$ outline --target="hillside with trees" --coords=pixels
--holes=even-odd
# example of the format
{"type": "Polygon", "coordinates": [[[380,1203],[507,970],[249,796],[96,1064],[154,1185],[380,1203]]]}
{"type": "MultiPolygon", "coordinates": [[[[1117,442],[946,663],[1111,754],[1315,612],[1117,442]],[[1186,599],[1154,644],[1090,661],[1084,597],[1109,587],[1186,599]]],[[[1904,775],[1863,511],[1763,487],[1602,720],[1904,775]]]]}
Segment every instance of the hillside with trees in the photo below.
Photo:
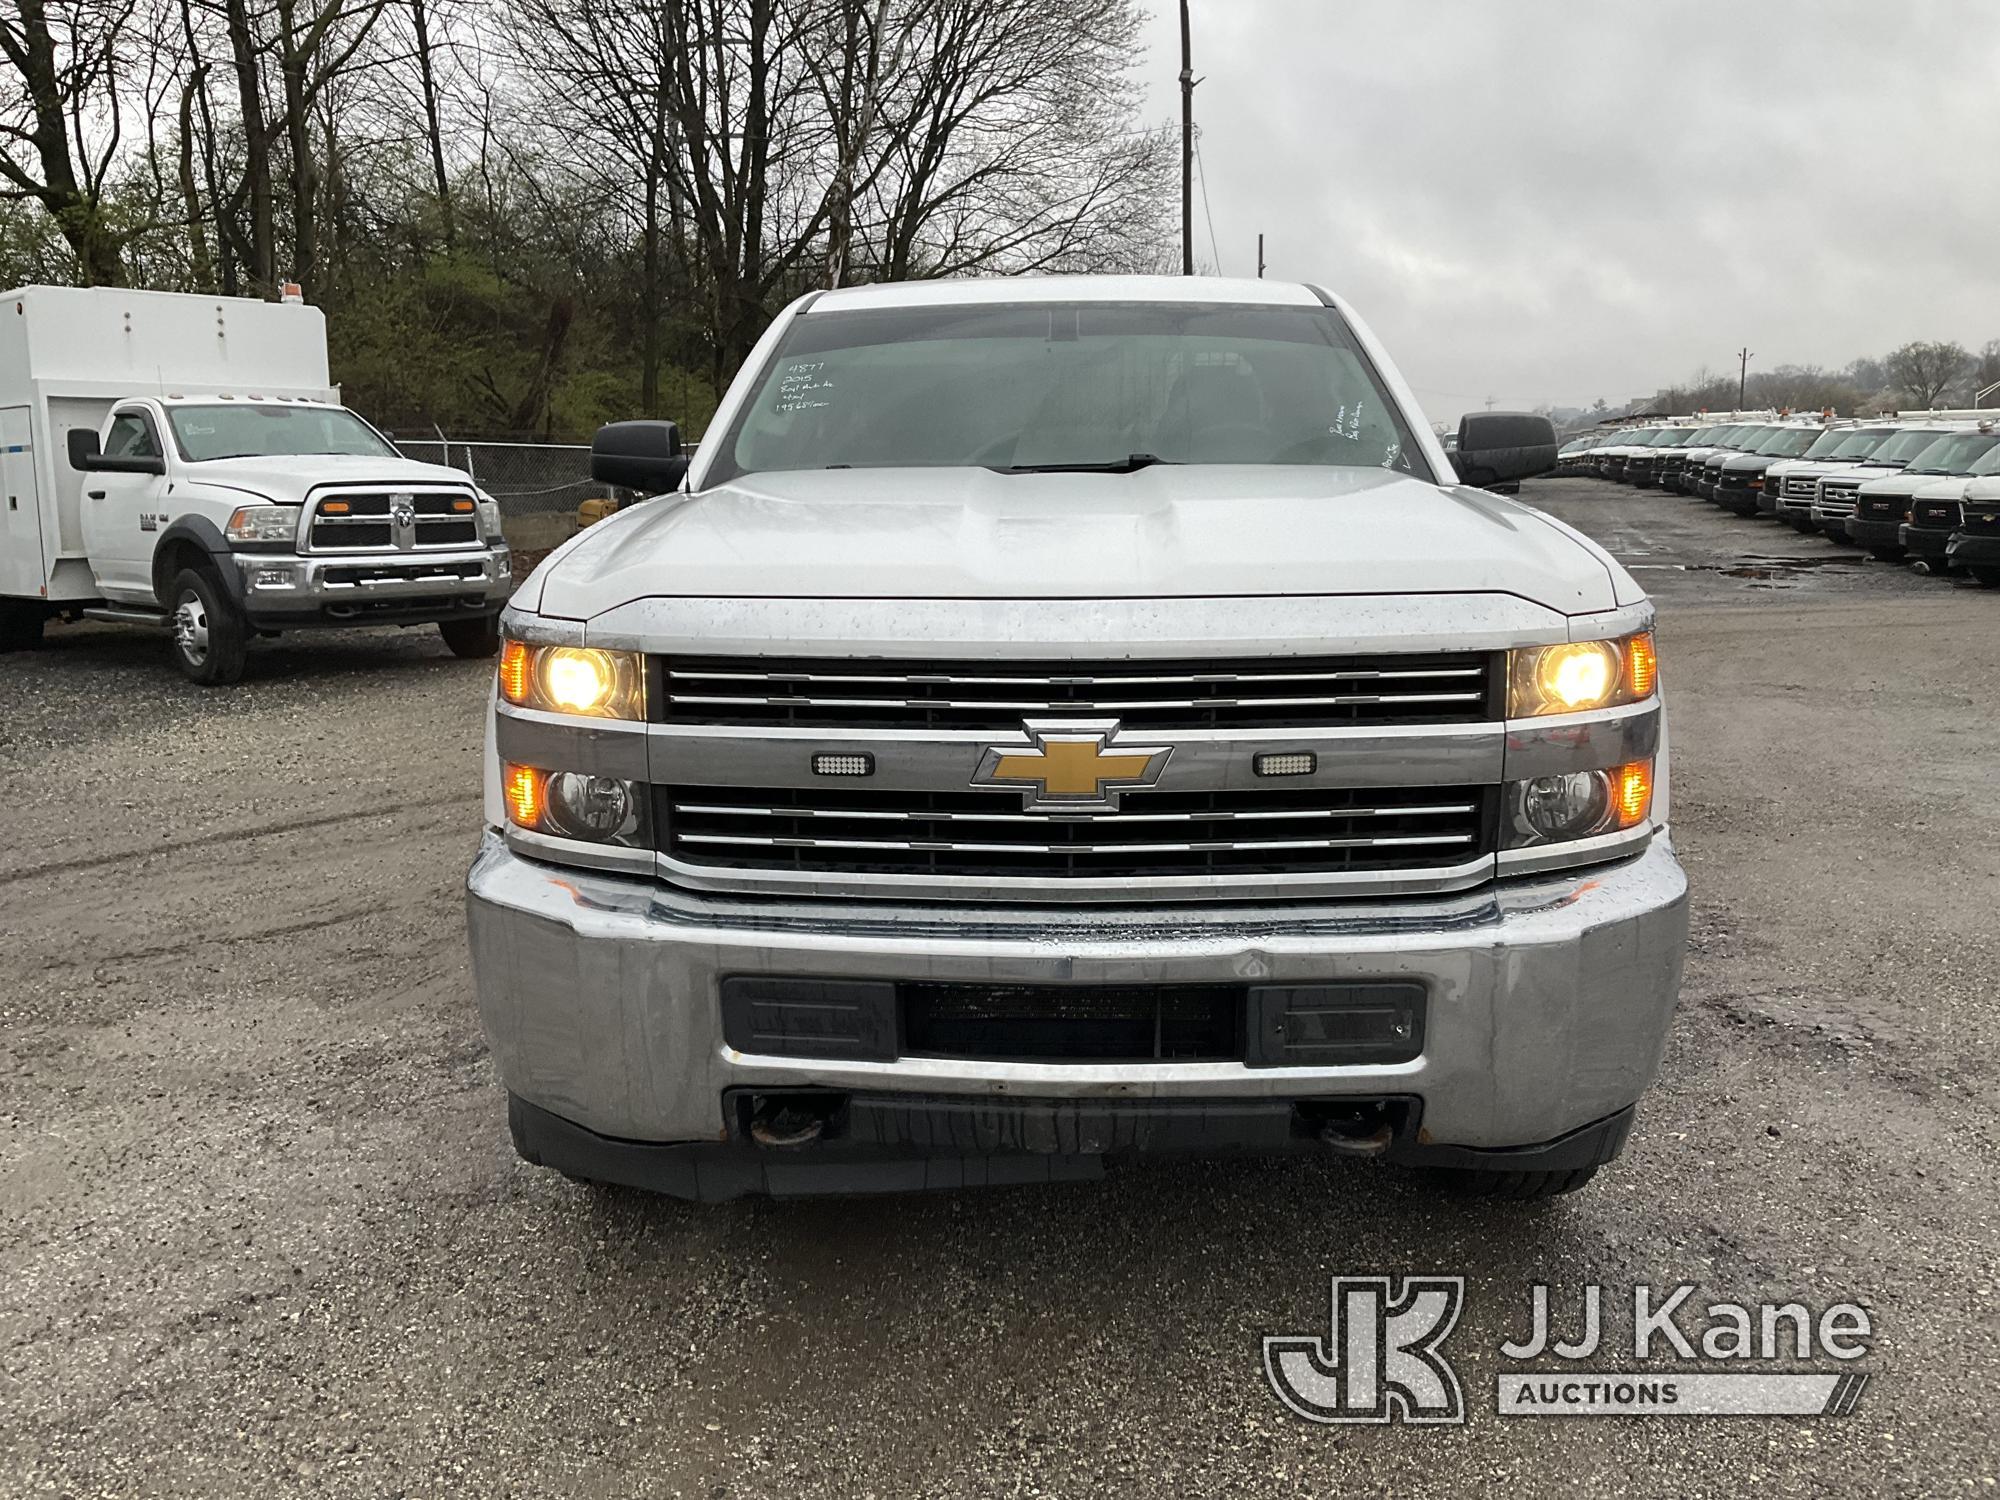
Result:
{"type": "Polygon", "coordinates": [[[444,427],[454,435],[580,433],[611,417],[670,414],[699,430],[721,387],[783,303],[811,288],[979,271],[1162,269],[1175,149],[1167,135],[1139,128],[1132,81],[1141,17],[1135,0],[17,0],[0,13],[0,287],[47,281],[263,296],[290,280],[327,311],[336,374],[350,402],[392,428],[444,427]]]}

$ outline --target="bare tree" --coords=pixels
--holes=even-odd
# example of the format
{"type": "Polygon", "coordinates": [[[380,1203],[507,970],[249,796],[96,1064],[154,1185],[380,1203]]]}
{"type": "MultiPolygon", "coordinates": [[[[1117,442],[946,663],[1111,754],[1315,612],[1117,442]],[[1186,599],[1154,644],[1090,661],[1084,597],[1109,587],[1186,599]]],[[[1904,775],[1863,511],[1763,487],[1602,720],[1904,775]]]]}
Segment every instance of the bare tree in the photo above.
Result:
{"type": "Polygon", "coordinates": [[[114,228],[106,211],[106,188],[124,138],[123,53],[137,0],[20,0],[17,12],[0,11],[0,52],[12,73],[0,104],[0,195],[37,201],[51,217],[74,254],[84,283],[118,285],[126,281],[122,253],[134,232],[114,228]]]}
{"type": "Polygon", "coordinates": [[[1906,344],[1886,357],[1884,364],[1889,380],[1919,408],[1935,407],[1944,393],[1966,374],[1973,361],[1965,346],[1955,342],[1919,342],[1906,344]]]}

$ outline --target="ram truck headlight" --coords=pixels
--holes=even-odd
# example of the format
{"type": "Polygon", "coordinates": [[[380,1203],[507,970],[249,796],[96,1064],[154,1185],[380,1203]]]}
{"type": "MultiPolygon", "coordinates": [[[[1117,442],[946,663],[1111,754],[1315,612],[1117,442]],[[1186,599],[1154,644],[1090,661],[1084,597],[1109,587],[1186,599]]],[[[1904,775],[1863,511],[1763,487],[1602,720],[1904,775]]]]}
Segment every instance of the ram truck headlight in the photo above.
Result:
{"type": "Polygon", "coordinates": [[[279,543],[291,544],[296,536],[301,507],[294,505],[264,504],[236,508],[225,526],[225,535],[230,542],[250,545],[279,543]]]}
{"type": "Polygon", "coordinates": [[[1650,630],[1617,640],[1576,642],[1512,652],[1509,665],[1508,718],[1524,718],[1595,710],[1640,702],[1652,696],[1658,685],[1658,659],[1654,637],[1650,630]]]}
{"type": "Polygon", "coordinates": [[[488,543],[497,543],[503,539],[503,529],[500,509],[496,500],[483,492],[477,492],[476,510],[481,537],[488,543]]]}
{"type": "Polygon", "coordinates": [[[538,646],[508,639],[503,644],[498,670],[499,694],[509,704],[553,713],[588,717],[633,720],[645,719],[645,673],[643,657],[638,653],[569,646],[538,646]]]}

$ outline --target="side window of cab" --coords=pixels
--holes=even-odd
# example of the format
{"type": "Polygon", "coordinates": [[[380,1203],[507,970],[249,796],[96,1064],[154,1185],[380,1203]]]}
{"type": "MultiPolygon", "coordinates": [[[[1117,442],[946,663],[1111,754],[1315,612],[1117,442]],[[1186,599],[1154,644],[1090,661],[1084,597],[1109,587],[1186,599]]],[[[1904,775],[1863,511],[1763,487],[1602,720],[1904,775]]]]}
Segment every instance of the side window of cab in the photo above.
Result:
{"type": "Polygon", "coordinates": [[[150,417],[142,411],[123,411],[114,416],[103,450],[108,457],[163,457],[163,451],[150,417]]]}

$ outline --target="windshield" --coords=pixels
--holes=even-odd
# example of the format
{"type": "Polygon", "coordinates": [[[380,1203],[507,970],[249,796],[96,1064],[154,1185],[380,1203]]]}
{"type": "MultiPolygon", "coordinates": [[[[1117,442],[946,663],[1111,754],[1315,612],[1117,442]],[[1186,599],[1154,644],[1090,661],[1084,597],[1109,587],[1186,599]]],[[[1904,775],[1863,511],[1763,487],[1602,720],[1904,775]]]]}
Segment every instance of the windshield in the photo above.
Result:
{"type": "Polygon", "coordinates": [[[1425,479],[1435,478],[1343,319],[1332,308],[1034,303],[808,313],[795,319],[722,443],[711,483],[754,472],[849,467],[987,467],[1003,473],[1140,466],[1142,462],[1382,467],[1425,479]]]}
{"type": "Polygon", "coordinates": [[[1915,475],[1959,476],[1967,473],[1975,461],[2000,442],[2000,434],[1962,433],[1940,439],[1924,451],[1906,468],[1905,473],[1915,475]]]}
{"type": "Polygon", "coordinates": [[[389,458],[400,457],[398,451],[352,412],[336,407],[234,403],[228,405],[168,406],[169,422],[183,456],[189,463],[243,457],[343,454],[389,458]]]}
{"type": "Polygon", "coordinates": [[[1819,434],[1813,429],[1779,429],[1756,448],[1755,452],[1758,456],[1775,457],[1794,457],[1804,454],[1814,443],[1819,434]]]}
{"type": "Polygon", "coordinates": [[[1693,447],[1707,445],[1714,443],[1722,429],[1710,427],[1683,434],[1676,445],[1684,447],[1693,447]]]}
{"type": "Polygon", "coordinates": [[[1853,438],[1853,431],[1846,429],[1822,431],[1817,438],[1801,456],[1811,459],[1816,459],[1832,457],[1853,438]]]}
{"type": "Polygon", "coordinates": [[[1934,429],[1907,430],[1906,428],[1884,443],[1869,459],[1872,463],[1899,467],[1926,450],[1943,435],[1934,429]]]}
{"type": "Polygon", "coordinates": [[[1850,459],[1867,457],[1883,446],[1886,440],[1895,435],[1897,429],[1889,428],[1865,429],[1844,434],[1844,439],[1829,456],[1840,459],[1850,459]]]}

